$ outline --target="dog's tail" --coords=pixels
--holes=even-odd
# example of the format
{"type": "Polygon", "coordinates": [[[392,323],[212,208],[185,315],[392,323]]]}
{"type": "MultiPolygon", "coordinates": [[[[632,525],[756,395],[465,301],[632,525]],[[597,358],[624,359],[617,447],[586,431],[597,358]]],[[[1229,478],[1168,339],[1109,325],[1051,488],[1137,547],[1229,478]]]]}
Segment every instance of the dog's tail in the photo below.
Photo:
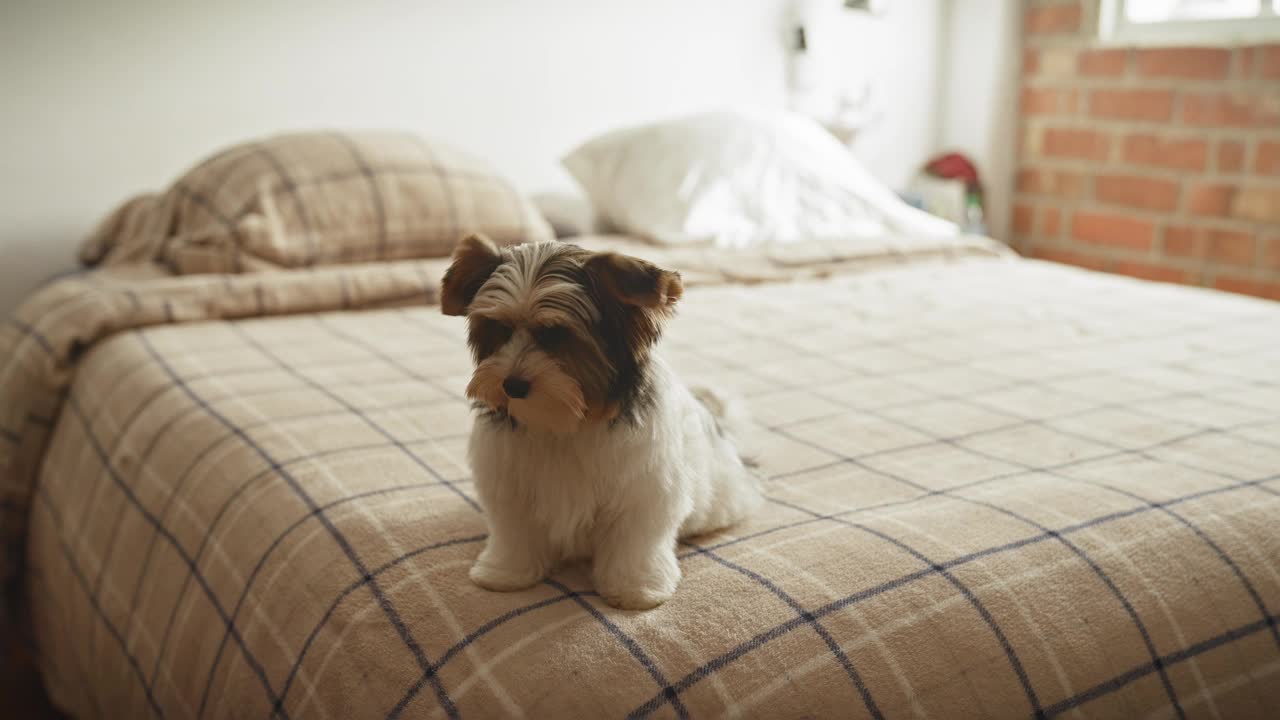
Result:
{"type": "Polygon", "coordinates": [[[690,387],[691,393],[709,412],[719,433],[727,437],[735,446],[744,465],[751,468],[758,468],[758,462],[754,456],[747,451],[744,444],[749,436],[751,421],[750,415],[745,403],[739,396],[703,385],[690,387]]]}

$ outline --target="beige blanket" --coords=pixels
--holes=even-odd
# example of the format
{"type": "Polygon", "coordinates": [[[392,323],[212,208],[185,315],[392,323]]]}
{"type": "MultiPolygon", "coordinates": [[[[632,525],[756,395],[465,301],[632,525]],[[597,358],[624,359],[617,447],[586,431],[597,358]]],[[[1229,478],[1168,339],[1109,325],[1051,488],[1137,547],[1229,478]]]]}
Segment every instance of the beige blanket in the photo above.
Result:
{"type": "Polygon", "coordinates": [[[63,281],[36,297],[4,331],[0,387],[5,525],[13,542],[27,538],[25,578],[47,685],[58,704],[82,717],[708,717],[1058,717],[1265,717],[1280,705],[1280,377],[1280,305],[1005,258],[981,244],[944,248],[952,263],[911,262],[919,249],[812,264],[821,253],[792,251],[787,257],[649,256],[685,268],[692,287],[663,347],[686,378],[708,377],[747,396],[759,426],[751,442],[767,476],[768,508],[742,526],[681,548],[685,579],[673,601],[649,613],[617,612],[596,599],[584,568],[571,566],[531,591],[500,595],[476,589],[465,576],[485,533],[462,457],[470,418],[460,392],[470,368],[459,322],[427,306],[441,263],[390,264],[294,274],[146,279],[99,275],[63,281]],[[737,281],[830,273],[836,277],[746,286],[737,281]]]}

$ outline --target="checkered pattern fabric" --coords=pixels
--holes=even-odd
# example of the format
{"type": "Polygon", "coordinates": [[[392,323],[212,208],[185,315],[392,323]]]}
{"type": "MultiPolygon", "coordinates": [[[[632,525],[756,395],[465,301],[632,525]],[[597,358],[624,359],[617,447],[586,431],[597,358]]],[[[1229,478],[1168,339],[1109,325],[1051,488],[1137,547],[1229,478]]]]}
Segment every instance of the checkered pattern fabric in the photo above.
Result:
{"type": "Polygon", "coordinates": [[[162,259],[178,273],[232,272],[446,256],[465,232],[484,232],[500,244],[553,239],[551,228],[527,199],[483,161],[447,145],[406,133],[378,132],[313,132],[282,135],[225,149],[186,172],[163,196],[145,195],[131,199],[114,212],[82,247],[81,256],[86,263],[131,263],[141,259],[162,259]]]}
{"type": "Polygon", "coordinates": [[[766,474],[767,509],[732,530],[681,545],[684,582],[671,602],[645,613],[612,610],[595,596],[584,567],[570,566],[529,591],[501,595],[479,590],[465,576],[486,532],[463,457],[470,418],[460,392],[470,371],[461,321],[418,307],[147,326],[116,334],[85,352],[58,415],[30,506],[27,582],[46,682],[58,703],[84,717],[761,717],[1269,717],[1280,704],[1280,377],[1280,305],[1198,290],[1149,284],[1040,263],[968,257],[787,284],[705,284],[688,291],[664,345],[686,379],[707,377],[746,396],[759,426],[749,441],[766,474]]]}

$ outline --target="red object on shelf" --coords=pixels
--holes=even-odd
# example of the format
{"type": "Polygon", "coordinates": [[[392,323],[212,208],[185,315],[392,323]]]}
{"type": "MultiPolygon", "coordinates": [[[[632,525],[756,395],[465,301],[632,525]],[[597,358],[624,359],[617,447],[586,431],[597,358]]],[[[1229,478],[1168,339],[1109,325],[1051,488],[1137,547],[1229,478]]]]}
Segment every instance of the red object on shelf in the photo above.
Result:
{"type": "Polygon", "coordinates": [[[958,179],[964,181],[969,191],[981,191],[981,184],[976,167],[965,155],[958,153],[947,153],[934,158],[926,164],[925,169],[929,174],[946,179],[958,179]]]}

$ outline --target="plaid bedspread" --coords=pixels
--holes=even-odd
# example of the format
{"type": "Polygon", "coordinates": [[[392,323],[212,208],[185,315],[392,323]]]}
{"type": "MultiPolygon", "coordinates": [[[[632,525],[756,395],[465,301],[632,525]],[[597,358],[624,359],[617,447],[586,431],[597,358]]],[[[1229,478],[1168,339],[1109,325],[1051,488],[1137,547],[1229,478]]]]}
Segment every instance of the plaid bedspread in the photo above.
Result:
{"type": "MultiPolygon", "coordinates": [[[[673,600],[649,613],[615,611],[596,598],[584,567],[568,567],[532,590],[500,595],[475,588],[465,576],[486,531],[463,462],[469,411],[460,394],[470,369],[460,321],[427,306],[340,311],[335,295],[353,308],[429,302],[439,267],[426,263],[233,278],[79,278],[47,291],[7,329],[6,374],[0,374],[7,526],[27,539],[24,577],[47,685],[59,705],[83,717],[1057,717],[1275,717],[1280,701],[1280,305],[1182,287],[1150,284],[976,251],[943,263],[909,263],[784,284],[693,283],[664,347],[686,378],[708,377],[747,396],[759,427],[750,442],[766,473],[767,508],[744,525],[681,546],[684,580],[673,600]]],[[[776,257],[760,266],[800,267],[776,257]]]]}

